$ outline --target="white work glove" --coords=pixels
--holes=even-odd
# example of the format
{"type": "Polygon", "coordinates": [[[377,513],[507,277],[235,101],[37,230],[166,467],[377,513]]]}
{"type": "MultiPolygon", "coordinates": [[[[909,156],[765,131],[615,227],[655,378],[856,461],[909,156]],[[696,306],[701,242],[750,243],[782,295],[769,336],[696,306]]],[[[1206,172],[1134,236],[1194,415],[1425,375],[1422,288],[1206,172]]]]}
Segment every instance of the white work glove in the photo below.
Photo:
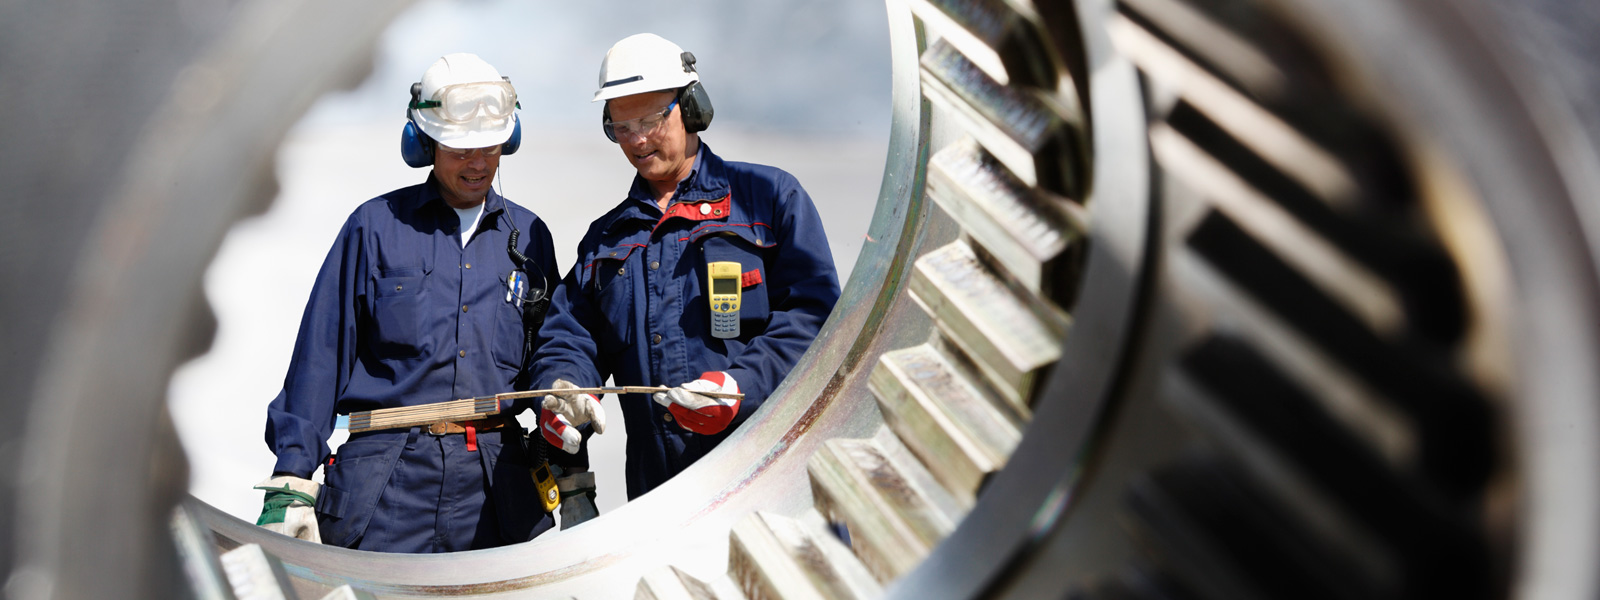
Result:
{"type": "Polygon", "coordinates": [[[653,393],[653,400],[667,408],[681,427],[695,433],[709,435],[719,433],[727,427],[738,413],[740,398],[720,398],[703,395],[695,392],[740,393],[736,382],[727,372],[703,372],[701,378],[663,392],[653,393]]]}
{"type": "MultiPolygon", "coordinates": [[[[544,397],[539,418],[541,433],[546,441],[570,454],[575,454],[580,448],[581,434],[575,427],[592,422],[595,434],[603,433],[605,428],[605,414],[597,397],[592,394],[557,392],[544,397]]],[[[566,380],[558,379],[552,383],[552,388],[558,390],[579,388],[566,380]]]]}
{"type": "Polygon", "coordinates": [[[579,472],[556,480],[561,497],[561,529],[568,529],[599,516],[594,501],[596,486],[593,472],[579,472]]]}
{"type": "Polygon", "coordinates": [[[254,489],[265,490],[262,512],[256,524],[271,531],[316,543],[321,542],[314,506],[321,486],[312,481],[292,476],[283,475],[272,477],[258,484],[254,489]]]}

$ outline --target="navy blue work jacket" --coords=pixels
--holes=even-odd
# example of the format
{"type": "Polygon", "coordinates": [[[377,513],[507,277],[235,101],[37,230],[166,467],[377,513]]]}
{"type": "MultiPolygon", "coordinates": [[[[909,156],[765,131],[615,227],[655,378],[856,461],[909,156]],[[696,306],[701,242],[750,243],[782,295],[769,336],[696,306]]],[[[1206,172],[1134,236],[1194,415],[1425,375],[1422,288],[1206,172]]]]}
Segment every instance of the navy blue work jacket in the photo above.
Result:
{"type": "Polygon", "coordinates": [[[701,436],[679,427],[666,410],[645,395],[623,395],[620,400],[627,431],[627,478],[629,499],[647,492],[702,457],[758,409],[809,346],[840,295],[839,282],[821,220],[810,197],[793,176],[772,166],[723,161],[702,142],[691,175],[679,184],[672,203],[664,213],[655,202],[646,182],[636,174],[628,199],[593,223],[580,243],[577,262],[557,287],[535,356],[535,387],[544,388],[561,378],[583,387],[602,385],[609,376],[618,385],[678,386],[711,371],[729,372],[745,395],[733,424],[717,435],[701,436]],[[741,264],[740,336],[730,340],[711,335],[707,263],[730,260],[741,264]]]}
{"type": "MultiPolygon", "coordinates": [[[[554,277],[553,243],[547,225],[530,211],[490,191],[478,229],[464,249],[460,243],[458,217],[441,197],[432,174],[425,183],[397,190],[362,204],[347,220],[319,272],[303,316],[284,387],[269,406],[265,440],[278,458],[274,470],[306,478],[330,457],[327,442],[339,413],[432,403],[512,391],[522,362],[523,332],[520,309],[507,299],[507,278],[514,267],[507,253],[508,234],[519,229],[519,247],[545,274],[529,273],[533,279],[554,277]]],[[[512,415],[530,405],[531,401],[511,408],[512,415]]]]}

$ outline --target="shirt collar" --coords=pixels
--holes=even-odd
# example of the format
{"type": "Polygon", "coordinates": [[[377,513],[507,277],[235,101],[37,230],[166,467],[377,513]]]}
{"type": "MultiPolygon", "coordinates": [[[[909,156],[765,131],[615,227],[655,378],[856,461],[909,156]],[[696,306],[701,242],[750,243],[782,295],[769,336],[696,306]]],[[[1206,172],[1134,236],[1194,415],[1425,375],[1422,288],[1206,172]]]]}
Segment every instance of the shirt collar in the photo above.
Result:
{"type": "MultiPolygon", "coordinates": [[[[677,190],[673,196],[673,202],[684,201],[700,201],[721,198],[728,194],[728,185],[721,169],[721,160],[702,139],[699,145],[691,171],[688,177],[678,183],[677,190]]],[[[655,206],[655,200],[653,192],[646,181],[636,173],[629,190],[627,199],[655,206]]],[[[661,214],[658,207],[653,214],[661,214]]]]}
{"type": "MultiPolygon", "coordinates": [[[[628,199],[645,202],[651,205],[655,205],[654,193],[648,181],[644,180],[642,176],[635,173],[628,195],[628,199]]],[[[687,189],[691,188],[701,170],[703,158],[706,151],[706,145],[701,142],[695,156],[690,174],[684,179],[678,182],[677,190],[674,194],[674,201],[687,189]]]]}
{"type": "MultiPolygon", "coordinates": [[[[722,169],[722,161],[702,139],[690,175],[679,183],[673,202],[684,201],[699,201],[719,199],[727,196],[729,187],[722,169]]],[[[629,219],[658,220],[664,213],[656,204],[653,193],[644,179],[636,173],[632,181],[627,199],[606,217],[603,229],[608,230],[618,221],[629,219]]]]}
{"type": "MultiPolygon", "coordinates": [[[[434,173],[430,171],[424,189],[421,206],[439,215],[448,215],[452,218],[456,218],[456,213],[443,199],[438,180],[434,173]]],[[[487,225],[496,229],[500,229],[500,215],[508,214],[506,210],[507,201],[491,187],[483,205],[483,214],[479,221],[479,228],[487,225]]]]}

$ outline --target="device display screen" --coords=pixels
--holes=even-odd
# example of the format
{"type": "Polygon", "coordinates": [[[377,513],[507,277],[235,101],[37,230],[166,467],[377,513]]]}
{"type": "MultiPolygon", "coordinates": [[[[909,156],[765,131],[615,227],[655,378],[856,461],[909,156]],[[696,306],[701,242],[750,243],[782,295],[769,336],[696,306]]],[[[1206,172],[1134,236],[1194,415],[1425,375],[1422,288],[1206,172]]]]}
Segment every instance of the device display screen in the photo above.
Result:
{"type": "Polygon", "coordinates": [[[713,288],[712,293],[719,295],[735,294],[738,293],[738,280],[731,278],[713,278],[713,288]]]}

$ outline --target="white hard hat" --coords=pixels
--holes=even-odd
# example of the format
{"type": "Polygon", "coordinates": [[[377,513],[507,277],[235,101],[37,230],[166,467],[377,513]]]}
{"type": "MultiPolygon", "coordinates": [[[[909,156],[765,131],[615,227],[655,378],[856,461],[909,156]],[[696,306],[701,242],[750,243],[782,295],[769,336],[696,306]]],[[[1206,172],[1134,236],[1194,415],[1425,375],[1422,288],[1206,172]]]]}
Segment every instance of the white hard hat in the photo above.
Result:
{"type": "Polygon", "coordinates": [[[412,118],[424,133],[445,146],[464,149],[489,147],[503,144],[512,136],[515,125],[513,111],[517,101],[515,90],[494,67],[474,54],[456,53],[443,56],[426,70],[420,83],[420,93],[412,104],[412,118]]]}
{"type": "Polygon", "coordinates": [[[699,80],[699,75],[684,61],[682,47],[654,34],[640,33],[623,39],[612,46],[603,59],[599,75],[599,88],[594,97],[595,102],[647,92],[681,88],[699,80]]]}

